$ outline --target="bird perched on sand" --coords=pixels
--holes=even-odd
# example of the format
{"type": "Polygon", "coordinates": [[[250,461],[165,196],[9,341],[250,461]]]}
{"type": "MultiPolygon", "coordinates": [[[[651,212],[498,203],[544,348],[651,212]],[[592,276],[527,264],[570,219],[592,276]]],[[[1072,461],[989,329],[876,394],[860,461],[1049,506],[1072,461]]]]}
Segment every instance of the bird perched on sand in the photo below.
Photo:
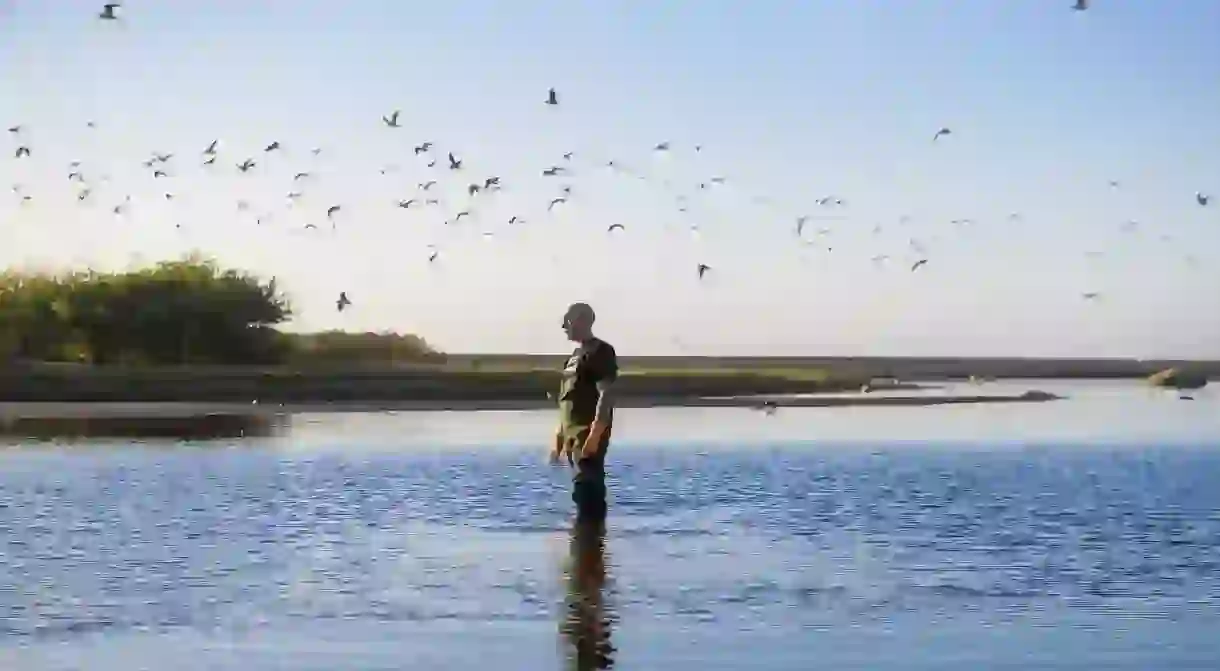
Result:
{"type": "Polygon", "coordinates": [[[246,173],[256,165],[255,161],[251,159],[247,159],[236,166],[241,173],[246,173]]]}
{"type": "Polygon", "coordinates": [[[108,3],[103,6],[102,10],[97,17],[102,20],[117,20],[119,17],[115,14],[115,10],[121,8],[121,4],[117,3],[108,3]]]}
{"type": "Polygon", "coordinates": [[[940,137],[944,136],[948,136],[952,134],[952,130],[946,127],[942,127],[934,134],[933,141],[937,141],[940,137]]]}
{"type": "MultiPolygon", "coordinates": [[[[1195,198],[1196,196],[1196,202],[1201,206],[1205,206],[1209,205],[1210,200],[1210,196],[1201,192],[1197,192],[1195,198]]],[[[28,156],[28,149],[27,154],[28,156]]]]}
{"type": "Polygon", "coordinates": [[[383,122],[387,127],[394,128],[400,128],[399,120],[400,112],[399,110],[395,110],[392,114],[382,117],[383,122]]]}
{"type": "Polygon", "coordinates": [[[337,311],[342,312],[346,308],[352,305],[351,301],[347,296],[345,292],[340,292],[339,296],[336,302],[337,311]]]}
{"type": "Polygon", "coordinates": [[[462,161],[457,159],[452,152],[449,152],[447,157],[449,164],[449,169],[454,170],[459,170],[462,165],[462,161]]]}
{"type": "Polygon", "coordinates": [[[550,88],[548,92],[548,96],[546,101],[546,104],[553,106],[557,106],[559,104],[558,101],[557,92],[555,88],[550,88]]]}

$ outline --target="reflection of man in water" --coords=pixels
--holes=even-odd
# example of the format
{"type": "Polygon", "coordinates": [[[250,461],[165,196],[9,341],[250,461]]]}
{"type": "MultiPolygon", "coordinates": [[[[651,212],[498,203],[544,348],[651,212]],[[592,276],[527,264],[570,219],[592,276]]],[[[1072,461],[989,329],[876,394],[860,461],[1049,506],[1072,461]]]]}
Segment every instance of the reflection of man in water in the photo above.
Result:
{"type": "Polygon", "coordinates": [[[567,644],[569,667],[575,671],[589,671],[597,669],[610,669],[614,663],[613,656],[614,650],[611,640],[612,618],[605,599],[605,584],[607,580],[604,520],[581,518],[579,513],[572,530],[570,563],[568,570],[568,581],[566,617],[561,625],[561,632],[567,644]]]}
{"type": "Polygon", "coordinates": [[[616,352],[610,344],[595,337],[592,331],[595,315],[592,307],[583,303],[575,303],[569,307],[563,319],[563,328],[568,338],[579,344],[565,363],[559,397],[560,421],[550,459],[555,462],[566,453],[569,462],[576,462],[572,496],[580,518],[603,519],[606,512],[604,459],[609,443],[613,418],[613,403],[612,386],[618,374],[616,352]]]}

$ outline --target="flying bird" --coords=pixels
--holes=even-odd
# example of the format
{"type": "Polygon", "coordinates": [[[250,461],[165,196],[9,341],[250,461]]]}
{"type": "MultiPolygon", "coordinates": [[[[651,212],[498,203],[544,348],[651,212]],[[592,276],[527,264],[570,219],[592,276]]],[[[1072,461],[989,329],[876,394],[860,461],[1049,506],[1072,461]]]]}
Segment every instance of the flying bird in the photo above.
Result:
{"type": "Polygon", "coordinates": [[[314,148],[310,151],[313,156],[317,156],[322,152],[322,148],[314,148]]]}
{"type": "Polygon", "coordinates": [[[158,154],[154,153],[153,157],[149,162],[155,162],[164,164],[173,158],[173,153],[163,154],[158,154]]]}
{"type": "Polygon", "coordinates": [[[1076,0],[1075,4],[1073,5],[1072,9],[1076,11],[1084,11],[1088,9],[1088,0],[1076,0]]]}
{"type": "Polygon", "coordinates": [[[99,19],[106,20],[117,20],[119,17],[115,14],[115,10],[121,8],[121,4],[117,3],[108,3],[103,6],[102,11],[98,14],[99,19]]]}
{"type": "Polygon", "coordinates": [[[937,141],[940,137],[944,136],[948,136],[952,134],[952,130],[946,127],[942,127],[934,134],[933,141],[937,141]]]}
{"type": "Polygon", "coordinates": [[[30,148],[25,146],[21,146],[16,149],[15,154],[15,158],[29,157],[31,154],[30,148]]]}
{"type": "MultiPolygon", "coordinates": [[[[1201,206],[1207,206],[1210,201],[1210,196],[1197,191],[1195,198],[1197,203],[1201,206]]],[[[28,149],[27,154],[28,156],[28,149]]]]}
{"type": "Polygon", "coordinates": [[[339,296],[336,302],[337,310],[341,312],[352,304],[345,292],[340,292],[339,296]]]}
{"type": "Polygon", "coordinates": [[[209,145],[202,154],[209,155],[215,154],[219,144],[219,140],[213,140],[209,145]]]}
{"type": "Polygon", "coordinates": [[[247,159],[242,163],[236,166],[242,173],[248,172],[251,168],[255,167],[256,163],[251,159],[247,159]]]}
{"type": "Polygon", "coordinates": [[[454,216],[453,222],[455,223],[461,219],[470,215],[470,211],[463,211],[459,212],[454,216]]]}
{"type": "Polygon", "coordinates": [[[558,101],[557,92],[555,88],[550,88],[548,92],[548,96],[546,102],[546,104],[553,106],[557,106],[559,104],[558,101]]]}
{"type": "Polygon", "coordinates": [[[661,142],[654,146],[654,151],[662,152],[670,150],[670,142],[661,142]]]}
{"type": "Polygon", "coordinates": [[[467,188],[469,196],[475,196],[482,188],[480,184],[470,184],[467,188]]]}
{"type": "Polygon", "coordinates": [[[341,210],[341,206],[337,205],[332,205],[334,206],[329,207],[326,213],[327,217],[333,220],[333,216],[341,210]]]}
{"type": "Polygon", "coordinates": [[[452,152],[448,153],[449,168],[452,170],[457,170],[461,168],[462,162],[456,158],[452,152]]]}
{"type": "Polygon", "coordinates": [[[431,142],[425,142],[420,145],[414,147],[414,151],[415,155],[428,152],[431,148],[433,143],[431,142]]]}
{"type": "Polygon", "coordinates": [[[154,179],[155,178],[168,177],[167,173],[161,170],[155,170],[153,174],[154,179]]]}
{"type": "Polygon", "coordinates": [[[21,125],[15,125],[8,128],[8,132],[15,135],[20,134],[23,128],[21,125]]]}
{"type": "Polygon", "coordinates": [[[78,201],[84,202],[91,194],[91,190],[86,188],[81,191],[78,195],[78,201]]]}
{"type": "Polygon", "coordinates": [[[548,211],[551,211],[556,205],[563,204],[567,203],[567,199],[560,197],[551,200],[548,206],[548,211]]]}
{"type": "Polygon", "coordinates": [[[431,168],[436,166],[436,160],[434,159],[425,164],[427,165],[425,166],[431,168]]]}
{"type": "Polygon", "coordinates": [[[404,209],[408,209],[414,204],[418,202],[416,199],[410,199],[408,200],[399,200],[397,204],[398,207],[404,209]]]}
{"type": "Polygon", "coordinates": [[[400,111],[396,110],[388,116],[383,116],[382,119],[386,126],[392,128],[400,128],[399,119],[400,111]]]}
{"type": "Polygon", "coordinates": [[[278,141],[274,141],[268,145],[264,148],[264,152],[268,153],[279,149],[282,147],[278,141]]]}
{"type": "Polygon", "coordinates": [[[921,267],[927,264],[928,260],[926,259],[920,259],[915,262],[911,267],[911,272],[915,272],[917,270],[921,267]]]}
{"type": "Polygon", "coordinates": [[[249,203],[244,200],[239,200],[237,203],[237,209],[240,211],[247,211],[249,208],[249,203]]]}
{"type": "Polygon", "coordinates": [[[612,232],[616,230],[625,230],[625,226],[620,223],[614,223],[607,228],[607,232],[612,232]]]}
{"type": "Polygon", "coordinates": [[[507,223],[510,225],[522,223],[526,222],[518,216],[514,216],[509,219],[507,223]]]}
{"type": "Polygon", "coordinates": [[[1120,186],[1120,182],[1116,180],[1109,180],[1108,185],[1113,189],[1118,189],[1120,186]]]}
{"type": "Polygon", "coordinates": [[[439,205],[440,203],[439,199],[426,199],[425,201],[425,205],[427,206],[432,205],[439,205]]]}
{"type": "Polygon", "coordinates": [[[310,172],[300,172],[293,176],[293,181],[299,181],[306,178],[310,177],[310,172]]]}
{"type": "Polygon", "coordinates": [[[172,193],[166,192],[164,195],[164,199],[168,201],[174,199],[174,195],[172,193]]]}
{"type": "Polygon", "coordinates": [[[697,267],[698,278],[702,279],[704,276],[711,268],[708,264],[700,263],[697,267]]]}
{"type": "Polygon", "coordinates": [[[217,158],[215,155],[213,155],[203,162],[203,166],[208,166],[212,165],[216,162],[217,158]]]}
{"type": "Polygon", "coordinates": [[[565,171],[563,168],[558,166],[554,166],[543,170],[542,173],[543,176],[556,176],[565,171]]]}
{"type": "Polygon", "coordinates": [[[426,182],[418,184],[418,188],[422,190],[427,191],[437,184],[436,180],[431,180],[426,182]]]}
{"type": "Polygon", "coordinates": [[[490,189],[494,187],[499,187],[500,183],[500,178],[497,176],[493,176],[485,179],[483,187],[485,189],[490,189]]]}
{"type": "Polygon", "coordinates": [[[83,177],[81,173],[76,171],[74,171],[69,173],[67,177],[69,181],[75,181],[82,182],[84,181],[83,177]]]}
{"type": "Polygon", "coordinates": [[[439,255],[439,250],[435,249],[432,249],[428,259],[430,263],[435,261],[439,255]]]}
{"type": "Polygon", "coordinates": [[[1087,292],[1082,294],[1082,297],[1086,300],[1095,300],[1099,298],[1101,294],[1098,292],[1087,292]]]}

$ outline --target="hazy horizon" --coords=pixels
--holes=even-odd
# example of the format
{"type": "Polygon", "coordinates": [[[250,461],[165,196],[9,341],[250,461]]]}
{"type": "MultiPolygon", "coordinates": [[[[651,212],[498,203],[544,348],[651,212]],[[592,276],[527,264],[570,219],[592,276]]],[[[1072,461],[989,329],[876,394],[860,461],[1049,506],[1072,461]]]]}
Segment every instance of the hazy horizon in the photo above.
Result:
{"type": "Polygon", "coordinates": [[[357,0],[347,3],[123,2],[119,21],[99,21],[100,1],[0,0],[0,265],[31,268],[119,267],[178,257],[193,250],[280,282],[297,309],[293,330],[411,331],[449,352],[563,352],[560,315],[573,300],[594,304],[599,334],[630,355],[1119,357],[1220,359],[1220,202],[1198,205],[1196,191],[1220,197],[1220,50],[1220,3],[1192,0],[1172,4],[1097,0],[1087,12],[1072,12],[1069,0],[1016,3],[652,3],[479,2],[415,3],[357,0]],[[503,190],[468,198],[466,185],[499,175],[503,190]],[[162,179],[140,164],[155,152],[173,153],[162,179]],[[400,209],[396,200],[440,198],[440,205],[400,209]],[[91,194],[66,177],[77,160],[91,194]],[[547,210],[562,185],[571,185],[569,203],[547,210]],[[203,167],[203,149],[219,139],[216,164],[203,167]],[[445,169],[448,150],[464,161],[460,172],[445,169]],[[333,303],[341,290],[354,302],[340,314],[333,303]],[[244,175],[233,166],[248,157],[259,164],[244,175]],[[570,168],[570,175],[541,176],[553,164],[570,168]],[[432,178],[440,182],[426,197],[415,186],[432,178]],[[799,215],[811,215],[800,242],[795,233],[799,215]],[[550,86],[558,89],[559,106],[544,105],[550,86]],[[435,148],[417,157],[412,148],[425,141],[435,148]],[[381,122],[398,109],[400,129],[381,122]]]}

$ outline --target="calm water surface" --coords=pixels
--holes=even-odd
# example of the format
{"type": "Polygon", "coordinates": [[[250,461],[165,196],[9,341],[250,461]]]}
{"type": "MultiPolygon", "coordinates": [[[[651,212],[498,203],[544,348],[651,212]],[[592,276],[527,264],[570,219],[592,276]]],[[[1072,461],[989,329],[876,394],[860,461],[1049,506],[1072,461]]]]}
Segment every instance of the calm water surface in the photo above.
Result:
{"type": "Polygon", "coordinates": [[[734,409],[622,410],[612,454],[612,510],[607,529],[572,527],[565,469],[548,468],[542,460],[553,418],[548,412],[297,415],[280,436],[181,442],[111,438],[66,444],[9,439],[0,454],[0,668],[120,670],[505,668],[734,669],[1220,669],[1220,391],[1203,391],[1191,402],[1129,384],[1031,385],[1073,397],[1051,404],[970,407],[783,409],[774,416],[734,409]]]}

